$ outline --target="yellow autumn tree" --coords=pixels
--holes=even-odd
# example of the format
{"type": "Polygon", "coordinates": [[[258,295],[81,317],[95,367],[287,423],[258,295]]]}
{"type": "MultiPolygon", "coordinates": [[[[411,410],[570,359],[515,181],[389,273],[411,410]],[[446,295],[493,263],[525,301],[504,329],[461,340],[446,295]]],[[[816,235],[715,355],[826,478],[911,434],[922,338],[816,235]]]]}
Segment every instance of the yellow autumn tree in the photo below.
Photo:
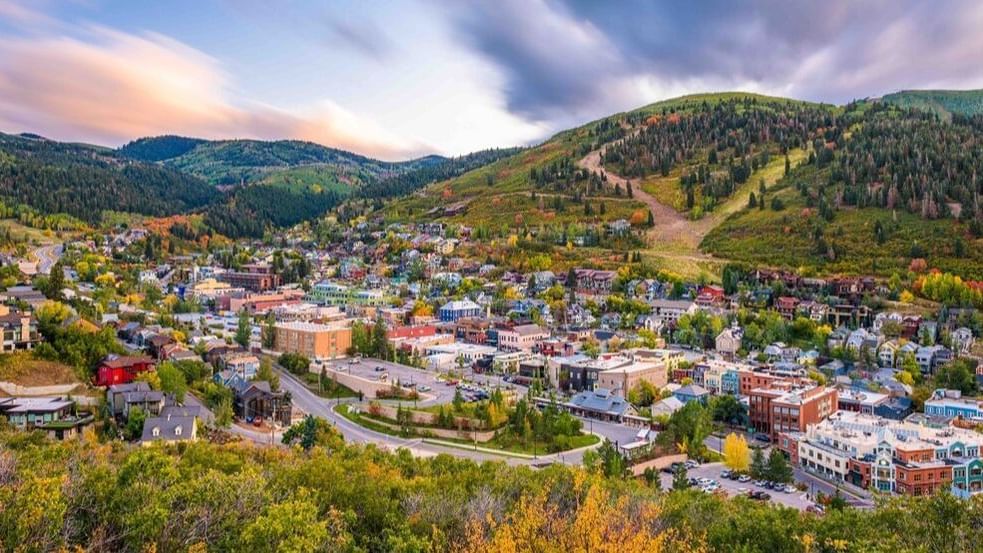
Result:
{"type": "Polygon", "coordinates": [[[575,477],[576,505],[572,512],[561,512],[557,505],[550,501],[546,491],[522,497],[511,513],[502,521],[472,521],[469,525],[469,541],[452,549],[460,553],[482,553],[486,552],[507,553],[606,553],[658,553],[671,550],[693,552],[704,551],[700,537],[687,539],[672,530],[665,530],[659,519],[661,511],[656,501],[633,503],[629,496],[614,497],[597,477],[581,472],[575,477]]]}
{"type": "Polygon", "coordinates": [[[734,471],[745,472],[749,469],[750,463],[750,453],[748,445],[744,437],[731,432],[725,439],[723,445],[723,452],[724,462],[727,467],[734,471]]]}

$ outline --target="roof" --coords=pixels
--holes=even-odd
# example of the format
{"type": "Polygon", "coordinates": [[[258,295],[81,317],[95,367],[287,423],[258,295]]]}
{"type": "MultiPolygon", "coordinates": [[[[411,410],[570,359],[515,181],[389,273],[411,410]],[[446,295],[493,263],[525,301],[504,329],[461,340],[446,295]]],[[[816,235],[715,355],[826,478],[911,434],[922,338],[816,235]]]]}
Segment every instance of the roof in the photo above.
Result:
{"type": "Polygon", "coordinates": [[[148,356],[118,356],[105,359],[100,365],[110,368],[124,368],[139,364],[149,364],[153,362],[152,358],[148,356]]]}
{"type": "Polygon", "coordinates": [[[702,387],[698,385],[694,384],[690,384],[676,390],[674,394],[697,397],[697,396],[708,395],[709,391],[702,387]]]}
{"type": "Polygon", "coordinates": [[[570,404],[579,408],[585,410],[619,416],[623,415],[630,410],[630,405],[623,397],[613,394],[608,389],[598,388],[593,391],[588,391],[582,392],[576,395],[571,399],[570,404]]]}
{"type": "Polygon", "coordinates": [[[159,417],[150,417],[145,420],[141,441],[170,440],[191,440],[194,436],[195,417],[191,416],[161,416],[159,417]],[[154,434],[155,428],[157,432],[156,437],[154,434]]]}

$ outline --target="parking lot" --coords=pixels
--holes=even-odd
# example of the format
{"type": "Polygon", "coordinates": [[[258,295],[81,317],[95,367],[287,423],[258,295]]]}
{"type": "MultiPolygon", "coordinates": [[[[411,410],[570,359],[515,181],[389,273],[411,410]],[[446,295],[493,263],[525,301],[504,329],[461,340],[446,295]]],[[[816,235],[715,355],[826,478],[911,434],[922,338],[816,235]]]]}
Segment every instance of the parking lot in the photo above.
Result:
{"type": "MultiPolygon", "coordinates": [[[[456,387],[442,380],[437,380],[437,373],[397,363],[371,358],[352,358],[325,362],[326,367],[372,382],[397,383],[405,387],[415,387],[421,393],[421,405],[450,403],[453,399],[456,387]],[[385,374],[385,379],[379,380],[385,374]]],[[[465,380],[477,383],[485,387],[489,391],[497,386],[508,388],[515,387],[497,377],[485,375],[472,375],[469,370],[465,375],[465,380]]]]}
{"type": "MultiPolygon", "coordinates": [[[[698,479],[705,478],[714,480],[729,496],[745,495],[750,491],[763,491],[770,495],[770,502],[801,510],[805,510],[809,506],[814,504],[803,491],[791,493],[769,489],[756,485],[752,482],[742,483],[738,481],[721,477],[721,472],[727,468],[721,463],[709,463],[689,469],[687,473],[688,477],[698,479]]],[[[663,473],[661,475],[661,482],[663,489],[672,489],[673,474],[663,473]]]]}

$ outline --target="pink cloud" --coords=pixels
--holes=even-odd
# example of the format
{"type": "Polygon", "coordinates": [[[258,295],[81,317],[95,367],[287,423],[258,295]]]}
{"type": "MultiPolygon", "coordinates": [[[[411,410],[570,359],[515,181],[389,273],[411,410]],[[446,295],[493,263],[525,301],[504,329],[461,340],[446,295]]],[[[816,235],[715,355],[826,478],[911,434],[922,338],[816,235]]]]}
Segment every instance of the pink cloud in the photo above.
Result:
{"type": "Polygon", "coordinates": [[[97,26],[89,30],[90,41],[67,37],[0,39],[0,128],[7,131],[31,131],[57,139],[119,144],[137,137],[173,133],[209,138],[303,139],[387,159],[405,158],[429,150],[425,145],[398,137],[328,101],[297,113],[261,104],[236,104],[231,81],[217,60],[168,37],[153,33],[137,36],[97,26]]]}

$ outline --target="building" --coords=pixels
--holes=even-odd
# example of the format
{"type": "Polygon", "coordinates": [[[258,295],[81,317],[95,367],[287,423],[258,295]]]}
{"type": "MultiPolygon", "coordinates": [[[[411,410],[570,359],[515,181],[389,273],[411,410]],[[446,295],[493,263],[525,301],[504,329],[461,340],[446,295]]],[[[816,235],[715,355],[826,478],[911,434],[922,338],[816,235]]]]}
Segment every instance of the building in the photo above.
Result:
{"type": "Polygon", "coordinates": [[[769,435],[774,440],[780,432],[804,432],[809,425],[820,422],[838,409],[838,391],[834,388],[814,386],[810,388],[756,388],[749,392],[749,424],[758,432],[769,435]]]}
{"type": "Polygon", "coordinates": [[[156,443],[170,444],[174,443],[192,441],[197,440],[197,419],[193,416],[174,416],[169,414],[165,416],[149,417],[144,422],[141,444],[145,446],[156,443]]]}
{"type": "Polygon", "coordinates": [[[302,322],[287,322],[275,324],[274,350],[281,352],[290,352],[303,354],[311,359],[333,359],[347,355],[348,351],[351,347],[352,337],[350,327],[338,325],[330,325],[302,322]]]}
{"type": "Polygon", "coordinates": [[[668,372],[665,364],[660,362],[645,362],[635,361],[628,365],[610,369],[598,373],[596,387],[612,390],[620,390],[625,395],[642,381],[648,382],[657,388],[661,388],[668,383],[668,372]]]}
{"type": "Polygon", "coordinates": [[[138,374],[155,368],[153,358],[145,355],[137,356],[124,356],[110,355],[101,362],[97,368],[96,385],[101,386],[110,386],[116,384],[124,384],[132,382],[138,374]]]}
{"type": "Polygon", "coordinates": [[[473,318],[482,316],[482,309],[480,305],[468,299],[463,300],[457,300],[448,302],[439,309],[438,317],[441,322],[455,322],[460,319],[468,317],[473,318]]]}
{"type": "Polygon", "coordinates": [[[575,269],[574,274],[575,282],[572,283],[568,282],[566,286],[574,286],[577,293],[588,295],[606,295],[610,292],[615,279],[618,274],[614,271],[588,269],[575,269]]]}
{"type": "Polygon", "coordinates": [[[966,399],[961,397],[961,391],[955,390],[936,389],[929,400],[924,402],[924,412],[927,416],[951,419],[960,419],[976,423],[983,423],[983,407],[980,402],[974,399],[966,399]]]}
{"type": "Polygon", "coordinates": [[[165,402],[164,393],[152,390],[147,382],[137,381],[128,383],[111,385],[106,390],[107,406],[112,416],[119,418],[127,418],[131,408],[139,407],[150,415],[158,415],[164,407],[165,402]]]}
{"type": "Polygon", "coordinates": [[[353,305],[378,307],[387,304],[386,298],[381,290],[362,290],[334,282],[324,281],[314,285],[304,300],[320,305],[329,306],[342,306],[353,305]]]}
{"type": "Polygon", "coordinates": [[[498,346],[501,351],[524,351],[529,352],[533,350],[538,343],[548,339],[550,335],[548,331],[535,324],[528,324],[524,325],[518,325],[510,329],[500,329],[498,332],[498,346]]]}
{"type": "Polygon", "coordinates": [[[689,403],[694,401],[705,404],[710,396],[710,392],[698,384],[692,384],[681,387],[673,392],[673,396],[683,404],[689,403]]]}
{"type": "Polygon", "coordinates": [[[740,327],[733,326],[723,330],[715,339],[715,348],[717,352],[729,358],[733,358],[742,347],[743,331],[740,327]]]}
{"type": "Polygon", "coordinates": [[[223,365],[224,369],[238,375],[245,380],[250,380],[255,377],[260,367],[260,360],[254,355],[246,353],[235,353],[227,355],[223,359],[223,365]]]}
{"type": "Polygon", "coordinates": [[[291,425],[292,408],[290,395],[282,391],[272,392],[268,381],[251,381],[235,380],[232,387],[235,397],[233,404],[233,409],[236,416],[248,422],[254,421],[258,419],[274,421],[283,426],[291,425]]]}
{"type": "Polygon", "coordinates": [[[983,460],[979,459],[983,436],[972,430],[929,424],[927,418],[910,417],[904,421],[896,421],[861,413],[840,411],[830,416],[826,421],[810,425],[805,432],[782,433],[777,444],[792,457],[794,463],[829,479],[844,481],[860,487],[875,489],[882,492],[912,495],[929,495],[944,489],[969,494],[983,492],[983,460]]]}
{"type": "Polygon", "coordinates": [[[242,270],[238,271],[228,271],[217,276],[220,280],[227,283],[231,286],[242,288],[249,291],[258,292],[274,289],[282,285],[282,280],[280,276],[274,273],[272,267],[267,264],[248,264],[242,266],[242,270]]]}
{"type": "Polygon", "coordinates": [[[650,302],[652,310],[649,316],[653,321],[660,322],[665,325],[674,325],[685,314],[693,315],[697,309],[695,302],[684,300],[678,300],[658,299],[650,302]]]}
{"type": "Polygon", "coordinates": [[[93,422],[94,417],[87,413],[76,414],[75,402],[71,399],[59,396],[48,397],[20,397],[0,398],[0,415],[5,417],[10,425],[22,430],[40,429],[46,432],[48,436],[59,440],[78,436],[83,428],[93,422]]]}
{"type": "MultiPolygon", "coordinates": [[[[558,405],[575,415],[606,421],[622,422],[626,416],[635,415],[635,410],[624,397],[602,388],[598,388],[590,391],[586,391],[576,394],[569,402],[558,405]]],[[[537,403],[549,402],[549,400],[538,398],[537,403]]]]}
{"type": "Polygon", "coordinates": [[[38,329],[37,321],[30,312],[11,311],[5,306],[0,306],[0,328],[3,332],[2,351],[7,352],[19,350],[31,350],[41,339],[38,329]]]}

